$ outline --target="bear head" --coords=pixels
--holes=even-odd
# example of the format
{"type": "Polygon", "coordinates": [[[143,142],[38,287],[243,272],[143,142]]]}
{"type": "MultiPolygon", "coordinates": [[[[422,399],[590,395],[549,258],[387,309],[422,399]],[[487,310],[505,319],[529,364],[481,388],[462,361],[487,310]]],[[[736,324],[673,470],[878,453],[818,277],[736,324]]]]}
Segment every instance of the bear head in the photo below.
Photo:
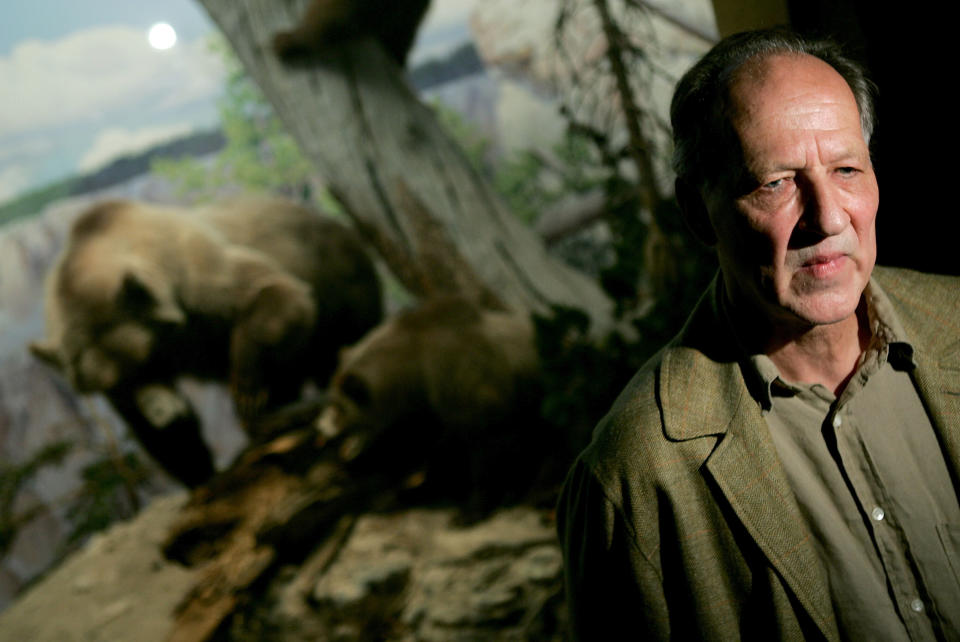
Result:
{"type": "Polygon", "coordinates": [[[92,284],[71,284],[62,269],[55,274],[47,309],[48,337],[29,344],[30,351],[38,358],[59,370],[76,390],[84,393],[109,391],[120,383],[133,379],[140,368],[151,359],[158,341],[157,337],[185,323],[185,315],[169,293],[152,283],[151,279],[134,270],[127,271],[113,288],[106,288],[95,296],[87,296],[85,292],[92,284]]]}

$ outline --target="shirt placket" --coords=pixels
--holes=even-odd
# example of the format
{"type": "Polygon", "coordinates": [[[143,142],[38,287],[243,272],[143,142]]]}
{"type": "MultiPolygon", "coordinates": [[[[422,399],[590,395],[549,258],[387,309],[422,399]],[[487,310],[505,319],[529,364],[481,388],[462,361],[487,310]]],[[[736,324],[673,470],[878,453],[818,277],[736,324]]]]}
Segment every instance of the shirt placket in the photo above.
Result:
{"type": "Polygon", "coordinates": [[[849,482],[864,520],[867,524],[886,576],[893,593],[896,606],[911,639],[917,641],[934,640],[936,637],[926,612],[928,607],[905,554],[908,546],[903,532],[891,507],[892,503],[884,496],[883,485],[870,458],[854,417],[845,412],[846,406],[838,406],[827,416],[827,423],[832,428],[843,470],[849,482]]]}

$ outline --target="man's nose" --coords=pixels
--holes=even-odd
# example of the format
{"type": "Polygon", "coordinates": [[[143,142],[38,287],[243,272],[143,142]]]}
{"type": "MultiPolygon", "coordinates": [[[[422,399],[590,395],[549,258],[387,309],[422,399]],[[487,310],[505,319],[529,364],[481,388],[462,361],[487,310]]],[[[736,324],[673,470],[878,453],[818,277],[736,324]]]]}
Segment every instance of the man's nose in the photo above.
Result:
{"type": "Polygon", "coordinates": [[[829,179],[819,177],[805,181],[804,190],[804,209],[798,227],[807,232],[825,236],[830,236],[838,234],[844,230],[849,223],[849,218],[842,205],[840,197],[835,186],[831,185],[829,179]]]}

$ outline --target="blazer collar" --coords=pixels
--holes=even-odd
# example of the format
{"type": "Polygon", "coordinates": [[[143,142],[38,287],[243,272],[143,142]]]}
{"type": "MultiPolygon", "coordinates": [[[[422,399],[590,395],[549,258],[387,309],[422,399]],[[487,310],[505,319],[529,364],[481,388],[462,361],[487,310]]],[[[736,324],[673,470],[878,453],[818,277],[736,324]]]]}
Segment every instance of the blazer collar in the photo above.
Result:
{"type": "Polygon", "coordinates": [[[744,384],[738,361],[739,351],[736,341],[720,309],[721,282],[718,274],[699,301],[683,329],[665,350],[661,365],[659,387],[664,415],[664,430],[668,438],[679,441],[726,433],[733,419],[738,416],[743,406],[753,403],[744,384]]]}

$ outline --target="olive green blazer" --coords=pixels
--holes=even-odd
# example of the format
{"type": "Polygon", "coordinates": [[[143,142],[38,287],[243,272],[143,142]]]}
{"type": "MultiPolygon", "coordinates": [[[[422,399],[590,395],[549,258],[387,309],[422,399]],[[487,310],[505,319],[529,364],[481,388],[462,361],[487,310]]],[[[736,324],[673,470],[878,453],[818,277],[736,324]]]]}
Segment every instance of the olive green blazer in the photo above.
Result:
{"type": "MultiPolygon", "coordinates": [[[[632,632],[626,639],[730,640],[745,639],[839,639],[824,568],[817,555],[761,413],[742,376],[732,337],[717,308],[716,279],[678,336],[639,371],[595,431],[592,442],[570,470],[558,507],[558,528],[563,548],[571,625],[576,638],[586,640],[625,639],[618,631],[632,632]]],[[[960,279],[878,267],[872,276],[888,296],[914,349],[914,381],[935,427],[956,486],[960,473],[960,279]]]]}

